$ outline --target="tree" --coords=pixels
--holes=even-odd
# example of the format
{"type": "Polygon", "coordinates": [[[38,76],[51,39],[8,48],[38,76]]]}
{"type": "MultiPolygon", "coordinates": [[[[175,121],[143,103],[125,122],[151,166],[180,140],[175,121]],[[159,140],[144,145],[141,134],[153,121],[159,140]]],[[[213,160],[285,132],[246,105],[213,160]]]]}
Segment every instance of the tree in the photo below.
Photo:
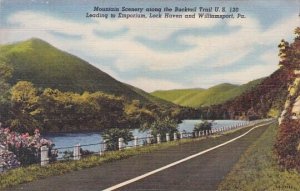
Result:
{"type": "Polygon", "coordinates": [[[23,133],[28,132],[32,134],[36,128],[38,128],[40,124],[38,122],[35,118],[38,113],[39,113],[37,101],[38,101],[37,90],[36,90],[31,82],[24,81],[20,81],[14,86],[13,86],[11,90],[12,118],[10,122],[10,125],[13,130],[23,133]]]}
{"type": "Polygon", "coordinates": [[[108,129],[104,130],[101,134],[103,138],[103,140],[105,140],[107,144],[107,150],[118,150],[119,148],[118,142],[119,138],[123,138],[125,144],[126,144],[133,139],[133,135],[131,131],[129,129],[125,129],[111,128],[113,129],[108,129]]]}
{"type": "Polygon", "coordinates": [[[164,117],[166,118],[159,119],[155,121],[150,124],[146,124],[140,129],[143,131],[150,131],[152,135],[156,137],[159,133],[164,141],[166,137],[166,133],[172,134],[178,132],[178,125],[176,121],[175,120],[168,117],[164,117]]]}
{"type": "Polygon", "coordinates": [[[0,62],[0,121],[2,122],[6,121],[9,117],[8,115],[9,107],[9,92],[10,86],[8,82],[7,82],[12,76],[12,68],[7,65],[3,62],[0,62]]]}
{"type": "Polygon", "coordinates": [[[209,133],[211,131],[212,127],[212,122],[207,122],[209,121],[205,120],[201,123],[199,123],[195,124],[193,132],[194,131],[196,133],[203,132],[207,132],[209,133]]]}

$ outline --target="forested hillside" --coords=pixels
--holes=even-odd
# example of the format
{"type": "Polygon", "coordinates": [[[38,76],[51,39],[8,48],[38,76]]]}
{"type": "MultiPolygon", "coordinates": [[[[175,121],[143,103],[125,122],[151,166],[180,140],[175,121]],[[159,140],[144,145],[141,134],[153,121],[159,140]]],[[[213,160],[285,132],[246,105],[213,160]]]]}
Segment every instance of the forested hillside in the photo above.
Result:
{"type": "Polygon", "coordinates": [[[221,104],[227,101],[235,98],[245,92],[249,91],[264,79],[258,79],[250,82],[246,84],[240,85],[235,85],[227,83],[220,84],[212,87],[208,89],[196,88],[198,89],[188,89],[168,90],[156,91],[151,94],[162,99],[172,102],[179,105],[192,107],[196,108],[199,107],[203,107],[212,105],[221,104]]]}

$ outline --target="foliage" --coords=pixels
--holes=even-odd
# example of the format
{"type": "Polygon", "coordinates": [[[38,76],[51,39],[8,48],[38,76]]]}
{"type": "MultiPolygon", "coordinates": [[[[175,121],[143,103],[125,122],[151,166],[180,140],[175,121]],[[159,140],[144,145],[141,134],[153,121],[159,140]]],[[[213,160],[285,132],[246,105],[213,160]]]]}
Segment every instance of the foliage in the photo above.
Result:
{"type": "Polygon", "coordinates": [[[12,68],[10,67],[2,61],[0,59],[0,121],[2,122],[7,120],[8,119],[9,105],[9,93],[10,85],[8,82],[12,75],[12,68]]]}
{"type": "Polygon", "coordinates": [[[143,124],[145,125],[141,127],[142,132],[143,131],[150,131],[153,136],[156,137],[159,133],[161,136],[162,140],[165,140],[166,136],[166,133],[170,133],[169,134],[171,138],[173,134],[174,133],[178,132],[178,124],[175,120],[168,117],[166,117],[161,119],[156,120],[153,122],[149,124],[143,124]]]}
{"type": "Polygon", "coordinates": [[[12,76],[12,68],[8,66],[9,65],[3,63],[3,61],[0,61],[0,103],[4,101],[5,97],[6,96],[9,89],[9,86],[8,81],[12,76]]]}
{"type": "Polygon", "coordinates": [[[277,164],[276,157],[274,154],[273,149],[274,142],[276,141],[276,136],[278,129],[278,125],[271,125],[244,153],[228,175],[225,177],[219,186],[218,190],[243,190],[247,191],[258,190],[299,190],[300,186],[300,174],[294,171],[289,171],[280,169],[277,164]]]}
{"type": "Polygon", "coordinates": [[[299,147],[300,143],[300,120],[288,120],[288,119],[283,121],[281,125],[279,130],[278,135],[275,146],[275,150],[278,157],[279,163],[281,165],[285,168],[289,169],[296,168],[300,173],[300,151],[299,147]]]}
{"type": "Polygon", "coordinates": [[[87,131],[98,131],[114,127],[117,128],[138,128],[145,123],[151,123],[161,117],[169,116],[177,121],[197,111],[176,107],[165,108],[154,104],[141,104],[139,100],[130,101],[123,97],[118,97],[100,92],[89,93],[85,92],[81,94],[70,92],[62,92],[56,89],[47,88],[42,91],[35,88],[31,82],[21,81],[11,88],[11,96],[9,108],[10,112],[10,119],[5,122],[14,130],[23,133],[28,132],[32,135],[36,127],[41,127],[42,132],[64,132],[87,131]]]}
{"type": "Polygon", "coordinates": [[[107,129],[102,132],[101,135],[106,142],[107,143],[107,147],[106,149],[110,151],[114,150],[118,150],[119,148],[119,144],[118,146],[119,140],[119,138],[123,138],[124,143],[126,144],[133,139],[133,135],[131,131],[129,129],[125,129],[111,128],[112,129],[107,129]]]}
{"type": "Polygon", "coordinates": [[[10,121],[10,127],[14,130],[23,133],[28,132],[32,134],[34,131],[34,129],[38,128],[40,125],[36,119],[35,120],[35,116],[38,112],[38,104],[37,106],[38,99],[37,92],[32,83],[24,81],[19,81],[16,85],[12,87],[11,92],[11,111],[12,115],[10,121]]]}
{"type": "MultiPolygon", "coordinates": [[[[19,161],[21,165],[26,165],[38,163],[40,160],[40,148],[45,145],[50,149],[54,146],[51,141],[42,138],[38,129],[36,129],[33,136],[31,136],[27,133],[20,134],[13,131],[9,131],[11,130],[7,128],[0,128],[0,145],[1,145],[7,148],[16,155],[16,159],[19,161]]],[[[54,156],[49,156],[52,157],[56,157],[54,156]]]]}
{"type": "Polygon", "coordinates": [[[205,131],[206,132],[210,132],[212,128],[212,122],[210,122],[206,120],[203,121],[203,122],[195,124],[194,129],[193,131],[197,133],[205,131]]]}
{"type": "MultiPolygon", "coordinates": [[[[300,121],[299,119],[292,119],[292,110],[291,105],[287,105],[286,112],[286,117],[284,117],[279,130],[278,135],[275,146],[275,150],[278,157],[279,164],[283,166],[284,168],[289,169],[295,168],[300,172],[300,121]]],[[[280,45],[280,54],[281,60],[280,64],[284,69],[289,70],[300,70],[300,28],[298,27],[295,31],[296,36],[294,42],[290,44],[284,41],[280,45]]],[[[300,92],[297,88],[293,87],[294,92],[286,98],[292,103],[294,103],[300,94],[300,92]]],[[[296,75],[292,77],[294,80],[298,79],[296,75]]]]}
{"type": "Polygon", "coordinates": [[[99,92],[91,93],[85,92],[81,95],[76,93],[66,92],[62,92],[58,90],[53,90],[47,87],[39,97],[39,105],[40,113],[39,118],[43,125],[45,132],[54,131],[54,132],[65,131],[92,130],[96,130],[98,131],[113,126],[118,128],[127,127],[129,126],[126,120],[126,116],[124,112],[125,104],[125,100],[121,98],[99,92]]]}

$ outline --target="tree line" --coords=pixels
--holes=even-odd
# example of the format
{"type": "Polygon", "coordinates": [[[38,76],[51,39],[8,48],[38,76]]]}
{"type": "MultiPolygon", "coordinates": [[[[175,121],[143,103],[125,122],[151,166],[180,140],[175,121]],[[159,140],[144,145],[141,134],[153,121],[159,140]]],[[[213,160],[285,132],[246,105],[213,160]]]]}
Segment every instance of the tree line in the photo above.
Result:
{"type": "Polygon", "coordinates": [[[31,82],[25,81],[20,81],[11,88],[7,82],[11,75],[13,70],[7,65],[2,63],[0,66],[1,77],[0,84],[0,123],[14,131],[22,133],[28,132],[32,135],[36,128],[40,129],[42,133],[51,132],[64,132],[87,131],[100,131],[111,128],[125,129],[138,128],[146,124],[150,124],[157,120],[168,117],[178,122],[182,119],[187,118],[192,118],[197,116],[196,110],[189,108],[185,108],[177,106],[162,106],[152,103],[143,104],[138,100],[130,100],[125,97],[120,97],[104,93],[99,91],[91,93],[85,92],[81,94],[72,92],[65,92],[55,89],[48,88],[44,89],[36,88],[31,82]]]}

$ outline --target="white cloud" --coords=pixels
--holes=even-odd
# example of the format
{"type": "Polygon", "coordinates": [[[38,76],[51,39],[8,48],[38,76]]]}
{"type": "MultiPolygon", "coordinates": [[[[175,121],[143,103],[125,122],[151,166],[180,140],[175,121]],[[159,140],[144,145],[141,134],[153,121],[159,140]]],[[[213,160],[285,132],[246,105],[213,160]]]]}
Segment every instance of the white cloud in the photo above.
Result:
{"type": "Polygon", "coordinates": [[[165,90],[176,89],[180,89],[185,88],[185,86],[181,84],[175,83],[171,81],[160,79],[154,79],[142,77],[139,77],[132,80],[127,81],[127,83],[140,88],[148,92],[152,92],[156,90],[165,90]]]}
{"type": "MultiPolygon", "coordinates": [[[[219,21],[211,19],[175,19],[171,20],[165,19],[153,19],[141,20],[137,19],[111,20],[104,20],[94,19],[92,23],[78,23],[72,20],[64,20],[39,12],[21,11],[11,15],[8,20],[9,24],[17,25],[15,28],[0,28],[0,43],[22,40],[32,37],[36,37],[44,39],[59,48],[75,54],[83,51],[82,55],[76,54],[89,62],[89,57],[106,58],[110,58],[115,61],[113,64],[119,71],[113,71],[110,66],[103,66],[93,60],[94,64],[115,77],[119,77],[118,72],[124,72],[142,67],[152,71],[159,71],[181,69],[192,65],[212,67],[229,67],[242,60],[259,45],[272,45],[278,43],[281,38],[285,38],[291,35],[294,28],[299,24],[299,20],[297,16],[282,21],[265,31],[262,30],[258,21],[250,17],[243,20],[234,19],[225,22],[230,27],[240,28],[226,35],[216,35],[212,34],[204,37],[192,35],[178,37],[180,42],[195,46],[194,48],[180,52],[163,52],[151,49],[133,40],[139,36],[157,40],[167,39],[173,33],[181,29],[192,28],[210,28],[218,25],[219,21]],[[128,28],[127,32],[111,39],[101,38],[94,34],[95,30],[99,31],[110,32],[119,31],[124,28],[128,28]],[[74,40],[59,38],[48,31],[54,31],[69,35],[80,35],[82,39],[74,40]],[[213,58],[213,63],[205,63],[204,61],[209,58],[213,58]]],[[[277,65],[277,53],[273,50],[259,56],[261,61],[261,66],[250,66],[241,71],[233,72],[225,74],[213,74],[208,78],[203,79],[201,78],[195,80],[195,87],[198,81],[204,82],[208,86],[221,82],[244,83],[255,78],[265,76],[271,73],[277,65]]],[[[157,80],[144,77],[132,76],[132,80],[127,82],[147,90],[180,88],[184,85],[165,80],[157,80]]]]}

